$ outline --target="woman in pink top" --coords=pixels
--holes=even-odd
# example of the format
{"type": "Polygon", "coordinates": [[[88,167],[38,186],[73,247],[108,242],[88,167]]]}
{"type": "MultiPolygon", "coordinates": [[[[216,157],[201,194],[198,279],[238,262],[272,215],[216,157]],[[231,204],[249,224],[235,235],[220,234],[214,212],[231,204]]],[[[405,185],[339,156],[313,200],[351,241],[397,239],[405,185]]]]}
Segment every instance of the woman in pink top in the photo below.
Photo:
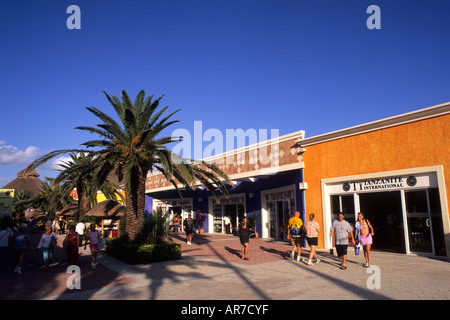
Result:
{"type": "Polygon", "coordinates": [[[318,223],[314,221],[315,216],[312,212],[309,216],[310,220],[305,223],[306,232],[306,239],[309,246],[310,246],[310,250],[309,259],[307,263],[308,265],[312,265],[312,258],[314,258],[314,262],[317,263],[320,261],[317,257],[316,251],[316,247],[318,244],[318,234],[320,231],[320,227],[318,223]]]}
{"type": "Polygon", "coordinates": [[[100,231],[96,230],[96,226],[95,224],[91,224],[90,226],[90,230],[87,234],[87,236],[85,246],[85,248],[89,239],[89,245],[92,256],[91,259],[91,269],[95,269],[97,265],[96,258],[97,252],[99,251],[98,247],[98,243],[99,239],[101,236],[100,231]]]}

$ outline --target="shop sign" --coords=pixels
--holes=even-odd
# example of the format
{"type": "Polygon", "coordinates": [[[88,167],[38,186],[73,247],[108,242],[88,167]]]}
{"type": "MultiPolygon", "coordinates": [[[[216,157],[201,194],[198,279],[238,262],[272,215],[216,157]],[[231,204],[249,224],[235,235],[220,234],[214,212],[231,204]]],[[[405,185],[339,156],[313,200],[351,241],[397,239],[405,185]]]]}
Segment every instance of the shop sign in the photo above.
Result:
{"type": "Polygon", "coordinates": [[[156,204],[157,207],[173,207],[186,206],[190,206],[190,202],[188,201],[169,201],[165,202],[161,201],[157,201],[156,204]]]}
{"type": "Polygon", "coordinates": [[[0,189],[0,215],[10,215],[12,212],[14,204],[14,189],[0,189]]]}
{"type": "Polygon", "coordinates": [[[437,180],[435,175],[431,174],[420,174],[418,175],[398,176],[364,179],[353,181],[347,181],[337,184],[329,185],[329,193],[355,192],[363,192],[384,191],[382,190],[388,191],[412,188],[420,188],[437,187],[437,180]]]}
{"type": "Polygon", "coordinates": [[[294,194],[293,191],[285,191],[287,192],[282,192],[272,193],[268,195],[266,200],[271,201],[282,200],[286,199],[290,199],[294,198],[294,194]]]}
{"type": "Polygon", "coordinates": [[[231,198],[225,199],[227,198],[222,198],[217,201],[216,199],[213,199],[213,204],[240,204],[244,203],[244,199],[243,197],[239,197],[237,198],[231,198]]]}

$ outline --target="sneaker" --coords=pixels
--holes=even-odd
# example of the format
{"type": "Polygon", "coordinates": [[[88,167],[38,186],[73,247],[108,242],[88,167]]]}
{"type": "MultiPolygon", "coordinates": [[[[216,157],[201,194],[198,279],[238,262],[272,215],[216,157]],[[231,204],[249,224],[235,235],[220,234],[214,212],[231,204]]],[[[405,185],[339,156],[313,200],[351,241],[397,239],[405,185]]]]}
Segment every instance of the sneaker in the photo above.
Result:
{"type": "Polygon", "coordinates": [[[320,261],[321,260],[316,258],[314,261],[314,263],[319,263],[320,261]]]}
{"type": "Polygon", "coordinates": [[[308,259],[307,265],[312,265],[312,261],[308,259]]]}
{"type": "Polygon", "coordinates": [[[295,253],[293,252],[291,252],[291,256],[290,254],[292,260],[294,260],[295,253]]]}
{"type": "Polygon", "coordinates": [[[17,272],[19,268],[16,264],[14,271],[14,273],[18,273],[17,272]]]}
{"type": "Polygon", "coordinates": [[[301,257],[299,256],[297,256],[297,261],[300,261],[301,257]]]}
{"type": "Polygon", "coordinates": [[[19,275],[22,275],[21,268],[20,267],[18,268],[16,273],[19,275]]]}

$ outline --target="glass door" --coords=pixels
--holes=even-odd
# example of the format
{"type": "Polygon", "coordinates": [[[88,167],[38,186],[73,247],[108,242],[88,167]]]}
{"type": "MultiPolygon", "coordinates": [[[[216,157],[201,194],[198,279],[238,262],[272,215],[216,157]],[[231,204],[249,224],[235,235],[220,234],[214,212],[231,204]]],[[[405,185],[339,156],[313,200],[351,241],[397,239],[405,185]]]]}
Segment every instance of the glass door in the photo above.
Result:
{"type": "Polygon", "coordinates": [[[276,202],[274,201],[269,201],[267,204],[268,210],[267,208],[269,221],[268,226],[268,233],[270,238],[277,238],[277,234],[276,221],[277,213],[276,202]]]}
{"type": "Polygon", "coordinates": [[[223,222],[222,215],[223,217],[222,210],[222,205],[218,204],[214,204],[213,211],[213,232],[216,233],[222,233],[223,228],[222,227],[222,220],[223,222]]]}
{"type": "Polygon", "coordinates": [[[281,230],[280,238],[284,240],[286,240],[287,239],[289,219],[291,218],[290,205],[290,200],[283,200],[283,206],[282,208],[283,212],[281,226],[280,230],[281,230]]]}
{"type": "Polygon", "coordinates": [[[433,253],[433,245],[432,230],[428,199],[426,190],[420,191],[405,191],[406,212],[408,227],[408,231],[410,251],[414,252],[429,253],[433,253]]]}

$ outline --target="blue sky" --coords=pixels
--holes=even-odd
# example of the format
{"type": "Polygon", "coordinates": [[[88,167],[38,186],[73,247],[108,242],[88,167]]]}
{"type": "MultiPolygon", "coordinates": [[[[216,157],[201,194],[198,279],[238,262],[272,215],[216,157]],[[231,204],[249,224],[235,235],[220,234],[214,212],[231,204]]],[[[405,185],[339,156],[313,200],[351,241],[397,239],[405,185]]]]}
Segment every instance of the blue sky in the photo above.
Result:
{"type": "MultiPolygon", "coordinates": [[[[182,109],[175,117],[181,121],[170,129],[182,128],[193,130],[194,121],[202,121],[203,129],[214,128],[223,132],[227,129],[278,129],[281,135],[304,129],[308,137],[396,115],[450,101],[450,19],[450,1],[440,0],[398,1],[334,0],[309,1],[301,0],[133,0],[72,0],[0,0],[0,84],[2,129],[0,135],[0,185],[4,185],[36,157],[53,150],[74,147],[94,137],[73,128],[80,125],[93,125],[98,122],[84,107],[95,106],[108,113],[114,112],[101,90],[119,96],[124,88],[133,99],[142,88],[148,95],[163,96],[162,104],[171,110],[182,109]],[[70,30],[66,27],[67,7],[74,4],[81,8],[81,30],[70,30]],[[369,30],[366,25],[368,5],[377,4],[381,10],[381,30],[369,30]]],[[[38,170],[42,177],[54,175],[49,166],[38,170]]]]}

